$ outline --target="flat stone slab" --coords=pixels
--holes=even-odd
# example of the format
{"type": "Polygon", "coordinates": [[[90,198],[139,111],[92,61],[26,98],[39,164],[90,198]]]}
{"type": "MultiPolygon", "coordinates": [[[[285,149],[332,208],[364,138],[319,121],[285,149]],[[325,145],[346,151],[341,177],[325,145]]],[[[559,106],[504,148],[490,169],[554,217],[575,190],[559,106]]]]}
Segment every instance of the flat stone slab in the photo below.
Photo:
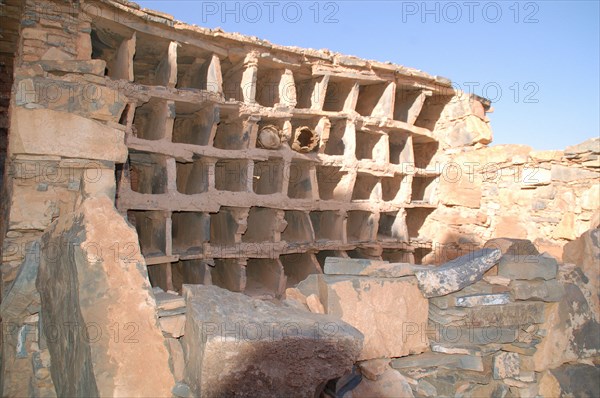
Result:
{"type": "Polygon", "coordinates": [[[507,293],[500,293],[496,294],[475,294],[456,297],[455,302],[456,307],[467,307],[488,306],[508,304],[510,301],[510,295],[507,293]]]}
{"type": "Polygon", "coordinates": [[[401,358],[396,358],[391,361],[391,366],[395,369],[437,367],[452,369],[457,369],[479,371],[483,371],[483,364],[481,356],[477,356],[454,354],[447,354],[435,352],[429,352],[418,355],[414,355],[401,358]]]}
{"type": "Polygon", "coordinates": [[[360,275],[367,268],[374,265],[379,265],[386,264],[389,262],[385,261],[362,259],[358,259],[339,257],[326,257],[324,265],[324,273],[330,275],[360,275]]]}
{"type": "Polygon", "coordinates": [[[183,285],[183,291],[187,306],[187,319],[185,333],[181,340],[186,354],[186,366],[185,381],[195,396],[210,397],[234,396],[239,397],[269,397],[278,396],[313,397],[318,386],[322,383],[349,373],[361,350],[363,335],[355,328],[336,318],[277,305],[213,286],[201,285],[183,285]]]}
{"type": "Polygon", "coordinates": [[[558,267],[558,263],[555,258],[548,254],[544,254],[536,256],[527,256],[507,254],[500,259],[498,266],[498,275],[515,280],[531,280],[539,278],[548,280],[556,278],[558,267]]]}
{"type": "Polygon", "coordinates": [[[317,275],[321,303],[325,306],[325,313],[338,317],[356,328],[364,334],[364,345],[359,360],[396,357],[423,352],[428,348],[427,338],[423,330],[423,325],[427,325],[429,302],[421,293],[414,277],[392,278],[379,278],[331,275],[317,275]]]}
{"type": "Polygon", "coordinates": [[[511,282],[510,286],[512,294],[516,300],[539,300],[547,302],[559,302],[565,294],[565,289],[563,284],[554,279],[549,281],[541,280],[535,280],[531,281],[517,280],[511,282]]]}
{"type": "Polygon", "coordinates": [[[485,272],[493,266],[494,266],[501,256],[501,251],[498,249],[482,249],[477,251],[463,256],[437,267],[433,267],[426,269],[420,269],[415,271],[419,286],[423,294],[427,297],[431,297],[442,296],[457,291],[482,279],[485,272]]]}

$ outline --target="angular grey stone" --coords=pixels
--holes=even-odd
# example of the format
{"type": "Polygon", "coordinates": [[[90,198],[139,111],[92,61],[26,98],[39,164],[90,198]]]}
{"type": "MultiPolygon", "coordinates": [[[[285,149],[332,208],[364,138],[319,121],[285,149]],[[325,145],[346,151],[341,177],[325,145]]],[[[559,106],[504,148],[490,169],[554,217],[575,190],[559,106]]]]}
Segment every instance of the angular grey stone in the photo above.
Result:
{"type": "Polygon", "coordinates": [[[444,327],[440,326],[437,328],[430,327],[431,331],[428,335],[431,341],[445,345],[452,344],[459,344],[463,345],[470,344],[480,345],[513,343],[518,338],[518,328],[481,327],[457,326],[444,327]]]}
{"type": "Polygon", "coordinates": [[[533,243],[529,240],[525,239],[503,238],[496,238],[489,240],[485,243],[484,248],[496,249],[500,249],[503,255],[508,254],[524,256],[533,255],[538,255],[539,252],[533,243]]]}
{"type": "Polygon", "coordinates": [[[364,269],[360,274],[361,276],[365,276],[385,278],[397,278],[407,276],[414,276],[416,269],[424,269],[429,267],[421,267],[408,263],[386,263],[384,264],[376,265],[372,265],[364,269]]]}
{"type": "Polygon", "coordinates": [[[456,307],[465,307],[488,306],[508,304],[510,301],[510,295],[507,293],[500,293],[496,294],[476,294],[456,297],[456,307]]]}
{"type": "Polygon", "coordinates": [[[340,320],[330,316],[310,313],[255,299],[214,286],[198,285],[184,285],[183,290],[187,305],[187,319],[185,335],[181,338],[187,361],[185,382],[196,396],[209,397],[236,396],[241,397],[263,397],[282,396],[313,397],[317,387],[322,383],[341,376],[350,371],[361,350],[363,336],[358,330],[340,320]]]}
{"type": "Polygon", "coordinates": [[[544,280],[534,280],[530,281],[520,280],[515,280],[511,282],[510,286],[513,296],[517,300],[539,300],[547,302],[559,302],[565,293],[564,287],[561,283],[554,279],[546,281],[544,280]]]}
{"type": "Polygon", "coordinates": [[[324,269],[324,273],[330,275],[362,275],[361,272],[373,265],[387,264],[389,262],[385,261],[362,259],[358,259],[338,257],[327,257],[325,260],[324,269]]]}
{"type": "Polygon", "coordinates": [[[597,381],[600,380],[600,365],[593,366],[586,364],[565,364],[550,371],[560,386],[561,397],[600,397],[600,383],[597,381]]]}
{"type": "Polygon", "coordinates": [[[548,254],[544,254],[537,256],[521,256],[506,254],[500,260],[498,267],[498,275],[512,279],[527,280],[532,280],[538,278],[546,280],[555,279],[558,269],[558,263],[555,258],[548,254]]]}
{"type": "Polygon", "coordinates": [[[479,371],[483,371],[483,365],[482,358],[478,356],[451,354],[446,354],[435,352],[429,352],[417,355],[412,355],[400,358],[396,358],[391,361],[391,366],[395,369],[436,367],[437,368],[457,369],[479,371]]]}
{"type": "Polygon", "coordinates": [[[591,138],[583,142],[572,146],[567,146],[564,151],[565,154],[579,154],[589,152],[596,153],[600,153],[600,138],[591,138]]]}
{"type": "Polygon", "coordinates": [[[437,267],[432,267],[426,270],[419,269],[415,273],[421,290],[426,297],[433,297],[445,295],[460,290],[465,287],[474,283],[482,278],[484,273],[493,266],[494,266],[501,256],[501,251],[498,249],[482,249],[477,251],[463,256],[437,267]]]}

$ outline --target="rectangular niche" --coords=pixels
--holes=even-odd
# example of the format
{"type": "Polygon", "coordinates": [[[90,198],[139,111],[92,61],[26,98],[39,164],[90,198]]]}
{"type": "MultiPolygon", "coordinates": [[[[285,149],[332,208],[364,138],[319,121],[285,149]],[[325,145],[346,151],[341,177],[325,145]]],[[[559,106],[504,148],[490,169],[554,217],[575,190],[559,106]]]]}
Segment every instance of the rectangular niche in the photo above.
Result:
{"type": "Polygon", "coordinates": [[[151,35],[138,31],[136,33],[136,47],[133,59],[134,82],[140,84],[158,86],[167,86],[174,87],[177,76],[177,65],[176,54],[177,44],[163,37],[151,35]]]}
{"type": "Polygon", "coordinates": [[[342,241],[344,233],[343,229],[344,221],[344,217],[336,211],[314,211],[309,213],[316,240],[337,241],[342,241]]]}
{"type": "Polygon", "coordinates": [[[430,263],[430,261],[426,261],[428,256],[432,253],[432,248],[428,247],[416,247],[414,251],[414,263],[417,264],[426,264],[430,263]]]}
{"type": "Polygon", "coordinates": [[[167,249],[166,216],[164,212],[158,211],[137,211],[131,210],[127,212],[127,219],[136,229],[138,236],[142,254],[146,257],[159,256],[163,256],[167,255],[167,249]]]}
{"type": "Polygon", "coordinates": [[[193,162],[184,163],[178,162],[176,164],[176,179],[177,191],[183,194],[190,195],[203,193],[208,191],[209,181],[208,179],[210,166],[208,162],[201,158],[193,161],[193,162]]]}
{"type": "Polygon", "coordinates": [[[344,155],[347,145],[345,140],[345,136],[347,125],[347,119],[340,119],[338,120],[332,120],[328,139],[325,145],[324,153],[328,155],[344,155]]]}
{"type": "Polygon", "coordinates": [[[177,51],[177,83],[176,87],[180,89],[190,89],[206,90],[212,92],[221,92],[220,81],[221,80],[219,59],[210,52],[190,45],[181,45],[177,51]],[[220,76],[215,76],[217,72],[220,76]]]}
{"type": "Polygon", "coordinates": [[[277,297],[281,295],[284,287],[283,280],[284,276],[283,272],[283,268],[279,260],[273,259],[248,259],[246,267],[246,284],[245,293],[250,296],[269,297],[277,297]]]}
{"type": "Polygon", "coordinates": [[[213,246],[230,247],[235,245],[239,241],[238,232],[240,229],[240,209],[238,208],[221,207],[218,213],[210,213],[210,244],[213,246]]]}
{"type": "Polygon", "coordinates": [[[431,201],[435,187],[434,181],[438,178],[434,176],[423,176],[413,175],[412,187],[411,202],[424,203],[431,203],[431,201]]]}
{"type": "Polygon", "coordinates": [[[279,193],[282,191],[284,163],[283,159],[277,158],[270,158],[266,161],[254,161],[253,178],[253,191],[257,194],[262,195],[266,195],[279,193]]]}
{"type": "Polygon", "coordinates": [[[375,240],[375,232],[376,227],[373,215],[367,211],[348,211],[347,216],[347,238],[348,242],[354,242],[358,241],[365,242],[375,240]]]}
{"type": "Polygon", "coordinates": [[[211,277],[213,285],[235,292],[243,292],[246,285],[246,273],[245,262],[239,259],[235,259],[214,259],[214,267],[211,268],[211,277]]]}
{"type": "Polygon", "coordinates": [[[160,140],[170,136],[171,122],[172,122],[171,113],[172,109],[168,102],[164,100],[152,97],[149,101],[136,108],[133,121],[133,131],[135,136],[142,139],[151,140],[160,140]]]}
{"type": "Polygon", "coordinates": [[[248,160],[223,159],[216,162],[215,167],[215,188],[221,191],[244,192],[248,190],[248,160]]]}
{"type": "Polygon", "coordinates": [[[293,199],[314,199],[313,189],[315,189],[314,184],[315,177],[314,176],[314,167],[311,162],[291,160],[289,172],[287,175],[289,179],[288,184],[288,196],[293,199]]]}
{"type": "Polygon", "coordinates": [[[414,264],[414,257],[412,252],[406,250],[396,249],[384,249],[382,253],[382,259],[391,263],[407,263],[414,264]]]}
{"type": "Polygon", "coordinates": [[[133,77],[132,63],[133,55],[135,52],[135,44],[134,31],[114,22],[99,18],[95,18],[92,22],[91,31],[92,59],[104,60],[106,63],[105,75],[114,80],[124,80],[131,81],[133,77]]]}
{"type": "Polygon", "coordinates": [[[351,183],[349,174],[345,171],[341,171],[341,167],[329,166],[317,166],[317,179],[319,191],[319,198],[322,200],[327,200],[346,201],[350,195],[351,183]]]}
{"type": "Polygon", "coordinates": [[[135,192],[146,194],[163,194],[167,192],[167,182],[166,159],[164,156],[155,154],[136,152],[131,152],[129,156],[129,170],[131,189],[135,192]]]}
{"type": "Polygon", "coordinates": [[[381,177],[382,195],[382,200],[386,202],[401,203],[406,202],[404,191],[405,193],[403,182],[406,176],[397,174],[392,177],[381,177]]]}
{"type": "Polygon", "coordinates": [[[322,274],[321,268],[314,254],[310,253],[301,253],[297,254],[281,255],[279,258],[283,266],[287,281],[287,287],[292,287],[296,285],[307,277],[312,274],[322,274]]]}
{"type": "Polygon", "coordinates": [[[273,242],[278,241],[275,236],[279,234],[279,228],[281,224],[279,217],[279,211],[275,209],[259,207],[251,207],[249,211],[246,231],[242,236],[242,241],[248,243],[273,242]]]}
{"type": "Polygon", "coordinates": [[[181,293],[183,284],[197,284],[212,285],[211,270],[212,269],[205,260],[181,260],[171,264],[172,278],[173,287],[176,292],[181,293]]]}
{"type": "Polygon", "coordinates": [[[201,253],[203,250],[203,245],[210,241],[210,215],[206,213],[196,212],[173,212],[171,217],[172,219],[172,242],[173,252],[179,254],[201,253]]]}
{"type": "Polygon", "coordinates": [[[394,110],[393,119],[411,124],[414,124],[423,104],[423,99],[422,91],[418,89],[408,88],[397,86],[395,97],[394,110]]]}
{"type": "Polygon", "coordinates": [[[281,238],[284,241],[291,243],[305,243],[314,241],[314,232],[312,227],[310,218],[308,213],[303,211],[286,210],[285,213],[284,218],[287,223],[287,226],[282,233],[281,238]]]}
{"type": "Polygon", "coordinates": [[[427,97],[424,102],[420,113],[416,120],[415,125],[433,131],[446,105],[452,100],[453,96],[452,95],[434,94],[427,97]]]}
{"type": "Polygon", "coordinates": [[[283,69],[270,68],[264,65],[259,64],[257,70],[256,95],[256,101],[261,105],[267,107],[272,107],[281,102],[280,95],[280,83],[285,70],[283,69]]]}
{"type": "Polygon", "coordinates": [[[172,267],[171,263],[162,263],[158,264],[148,265],[147,268],[149,280],[152,287],[159,287],[165,291],[174,290],[174,287],[172,277],[172,267]]]}
{"type": "Polygon", "coordinates": [[[413,160],[411,154],[411,150],[409,141],[409,134],[407,133],[397,131],[393,131],[388,134],[389,144],[389,162],[393,164],[399,164],[397,165],[408,164],[412,164],[413,160]]]}
{"type": "Polygon", "coordinates": [[[324,269],[326,259],[329,257],[337,257],[348,258],[347,254],[343,251],[337,250],[321,250],[323,251],[319,251],[316,255],[317,261],[318,261],[321,268],[322,269],[324,269]]]}
{"type": "Polygon", "coordinates": [[[358,130],[357,130],[355,135],[356,139],[355,155],[358,160],[368,159],[384,161],[386,160],[387,150],[386,146],[387,142],[384,135],[379,133],[374,133],[358,130]]]}
{"type": "Polygon", "coordinates": [[[218,116],[218,110],[212,105],[203,105],[181,102],[175,102],[175,118],[173,128],[173,142],[205,146],[210,145],[218,116]]]}
{"type": "Polygon", "coordinates": [[[361,173],[357,173],[357,174],[352,195],[352,201],[361,200],[379,200],[378,187],[379,177],[366,173],[361,173]]]}
{"type": "Polygon", "coordinates": [[[317,107],[320,102],[320,94],[324,79],[324,76],[312,77],[309,70],[309,72],[305,74],[294,72],[294,74],[296,89],[297,103],[296,108],[305,109],[313,109],[317,107]]]}
{"type": "Polygon", "coordinates": [[[338,79],[331,77],[328,82],[323,105],[323,111],[340,112],[347,112],[353,110],[353,91],[356,83],[352,80],[338,79]]]}
{"type": "Polygon", "coordinates": [[[245,69],[243,56],[238,59],[236,55],[236,60],[229,57],[221,61],[221,68],[223,79],[223,93],[226,101],[235,101],[244,102],[244,89],[248,94],[253,87],[242,87],[242,83],[243,73],[245,69]]]}
{"type": "Polygon", "coordinates": [[[427,169],[433,166],[432,161],[439,147],[439,143],[435,141],[431,141],[427,142],[413,142],[413,147],[414,159],[415,167],[423,169],[427,169]]]}
{"type": "Polygon", "coordinates": [[[220,112],[213,144],[216,148],[231,150],[240,150],[247,149],[249,145],[250,137],[249,127],[238,114],[237,111],[221,109],[220,112]]]}
{"type": "Polygon", "coordinates": [[[421,238],[421,230],[426,220],[431,214],[435,209],[431,208],[424,208],[416,207],[414,208],[406,208],[407,215],[406,216],[406,221],[408,232],[409,237],[411,240],[421,238]]]}
{"type": "Polygon", "coordinates": [[[366,84],[360,84],[356,108],[355,107],[356,112],[363,116],[378,116],[382,117],[386,116],[389,117],[391,110],[392,103],[391,100],[391,95],[387,95],[386,89],[391,85],[388,81],[384,83],[366,84]]]}
{"type": "Polygon", "coordinates": [[[378,240],[391,240],[408,242],[408,235],[407,228],[402,212],[394,211],[396,212],[388,212],[380,213],[379,225],[377,234],[378,236],[378,240]]]}

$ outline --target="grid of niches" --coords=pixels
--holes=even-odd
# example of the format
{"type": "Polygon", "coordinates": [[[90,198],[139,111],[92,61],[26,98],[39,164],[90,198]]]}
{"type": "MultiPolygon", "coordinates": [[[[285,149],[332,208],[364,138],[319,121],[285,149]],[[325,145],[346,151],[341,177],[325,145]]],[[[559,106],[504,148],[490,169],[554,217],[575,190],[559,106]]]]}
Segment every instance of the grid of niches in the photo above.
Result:
{"type": "Polygon", "coordinates": [[[414,261],[415,248],[410,242],[418,237],[419,226],[433,209],[431,200],[437,174],[424,171],[437,149],[437,143],[418,131],[432,127],[431,115],[439,114],[439,103],[426,107],[432,96],[423,90],[405,89],[391,81],[376,82],[320,75],[310,75],[264,62],[239,62],[185,45],[123,29],[112,30],[110,39],[100,26],[92,30],[95,56],[107,60],[107,76],[146,86],[166,86],[176,95],[151,95],[148,100],[131,102],[123,119],[129,132],[130,156],[120,175],[118,206],[137,230],[153,284],[171,290],[180,288],[182,283],[209,283],[257,295],[281,295],[285,286],[303,279],[307,274],[321,272],[323,253],[414,261]],[[295,128],[307,125],[321,136],[319,145],[312,153],[301,154],[290,149],[295,128]],[[280,127],[284,143],[277,150],[257,147],[257,133],[267,124],[280,127]],[[241,103],[256,105],[250,114],[242,112],[241,103]],[[393,120],[382,128],[369,120],[393,120]],[[380,252],[365,250],[375,243],[381,244],[380,252]]]}

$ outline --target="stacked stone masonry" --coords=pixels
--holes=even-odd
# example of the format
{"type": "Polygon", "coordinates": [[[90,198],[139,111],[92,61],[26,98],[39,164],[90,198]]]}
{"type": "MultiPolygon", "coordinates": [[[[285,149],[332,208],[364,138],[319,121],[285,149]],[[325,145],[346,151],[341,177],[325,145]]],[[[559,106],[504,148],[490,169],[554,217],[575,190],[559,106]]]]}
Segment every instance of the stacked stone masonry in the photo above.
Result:
{"type": "MultiPolygon", "coordinates": [[[[2,396],[135,395],[169,394],[185,396],[187,350],[199,348],[185,339],[185,302],[180,295],[186,284],[215,285],[206,292],[222,288],[258,299],[271,299],[330,317],[347,331],[347,352],[326,351],[343,362],[328,370],[331,377],[351,368],[352,360],[376,360],[382,379],[426,397],[438,376],[414,374],[406,379],[379,357],[429,360],[449,347],[415,336],[407,342],[401,339],[406,322],[433,327],[466,312],[478,293],[508,312],[514,307],[544,308],[544,317],[530,323],[549,329],[571,328],[559,338],[534,335],[540,353],[532,356],[530,346],[472,348],[485,353],[486,380],[512,379],[510,365],[520,354],[527,379],[514,382],[522,397],[542,376],[556,384],[572,371],[562,365],[597,355],[597,344],[572,340],[588,323],[597,328],[598,298],[585,277],[566,265],[545,281],[501,275],[502,263],[449,302],[426,296],[416,280],[424,270],[411,264],[440,263],[484,246],[487,239],[505,236],[532,239],[539,252],[548,251],[560,260],[566,243],[564,262],[580,266],[598,291],[596,253],[599,218],[599,140],[592,140],[564,151],[536,151],[520,146],[486,147],[491,141],[488,100],[453,90],[451,81],[410,68],[328,52],[278,46],[259,39],[191,26],[124,0],[57,1],[53,0],[6,1],[0,4],[2,19],[0,42],[0,160],[2,164],[1,235],[2,396]],[[103,333],[100,344],[74,338],[69,327],[59,328],[60,339],[48,339],[48,326],[63,321],[88,324],[100,319],[103,333]],[[139,345],[122,350],[109,339],[116,323],[124,333],[133,318],[156,357],[144,356],[139,345]],[[327,258],[363,261],[384,267],[359,276],[348,271],[326,272],[327,258]],[[157,379],[149,385],[130,368],[113,366],[144,357],[157,379]],[[75,367],[93,384],[61,377],[75,367]],[[574,313],[582,323],[565,326],[558,313],[574,313]],[[76,359],[63,362],[64,349],[72,340],[76,359]],[[570,347],[560,359],[550,360],[553,347],[570,347]],[[394,326],[381,335],[373,323],[394,326]],[[497,362],[500,376],[486,373],[497,362]],[[492,162],[497,167],[494,179],[486,165],[492,162]],[[402,315],[388,322],[389,312],[401,311],[402,315]],[[74,309],[63,320],[61,306],[74,309]],[[165,310],[164,297],[178,304],[165,310]],[[301,304],[292,303],[296,285],[301,304]],[[565,297],[583,305],[573,309],[565,297]],[[382,265],[395,262],[393,272],[382,265]],[[456,164],[463,174],[455,179],[456,164]]],[[[233,295],[243,308],[246,296],[233,295]]],[[[466,392],[480,391],[471,384],[466,392]]]]}

